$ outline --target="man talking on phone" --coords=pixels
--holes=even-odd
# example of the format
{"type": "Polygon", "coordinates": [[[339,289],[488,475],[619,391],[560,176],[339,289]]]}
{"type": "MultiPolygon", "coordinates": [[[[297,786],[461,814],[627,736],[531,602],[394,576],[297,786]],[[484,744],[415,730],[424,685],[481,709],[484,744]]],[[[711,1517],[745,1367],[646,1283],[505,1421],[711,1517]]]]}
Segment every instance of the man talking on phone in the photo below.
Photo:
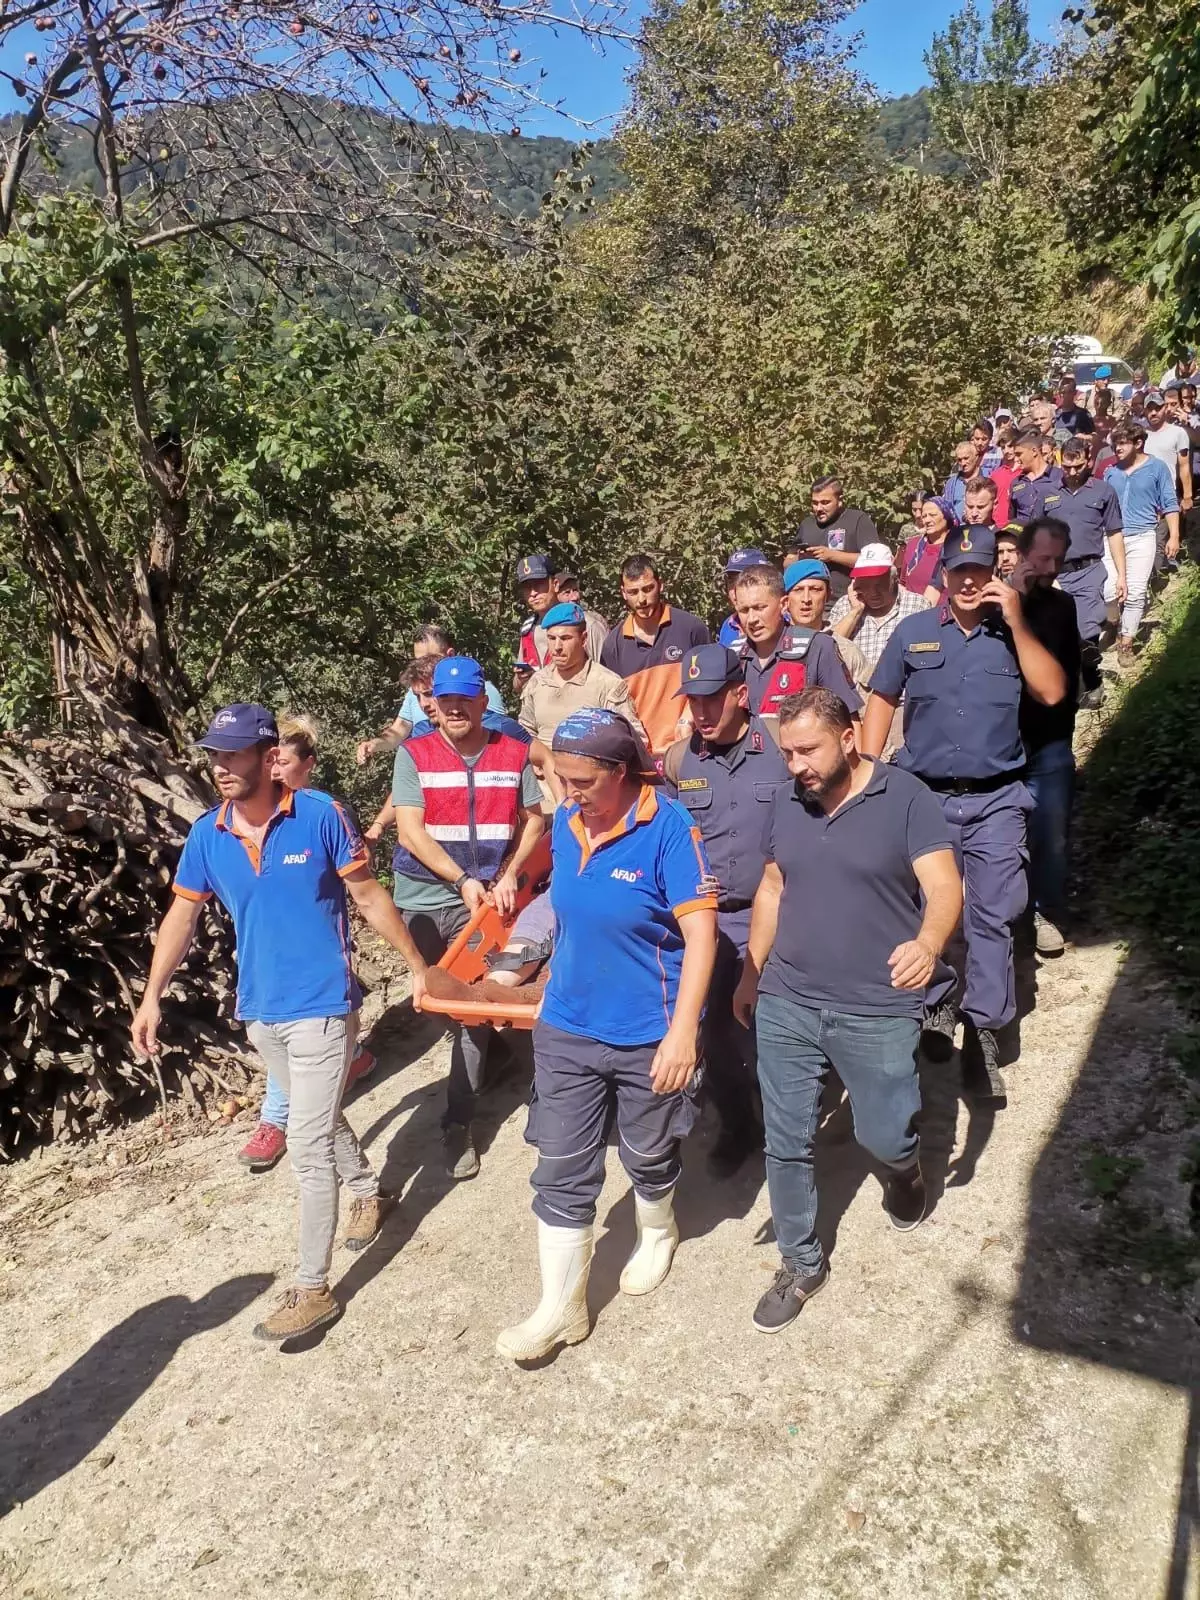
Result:
{"type": "MultiPolygon", "coordinates": [[[[1025,617],[1021,592],[995,576],[995,536],[989,528],[965,527],[946,537],[943,562],[947,598],[941,605],[903,620],[893,633],[874,672],[863,725],[862,754],[879,757],[896,707],[904,699],[904,748],[895,759],[939,796],[964,876],[963,928],[966,952],[961,1011],[965,1026],[962,1067],[967,1088],[983,1099],[1005,1100],[998,1032],[1016,1016],[1012,928],[1026,906],[1026,819],[1033,801],[1022,779],[1027,759],[1019,724],[1022,693],[1044,706],[1057,705],[1069,692],[1065,671],[1034,634],[1025,617]]],[[[926,1013],[923,1032],[927,1056],[945,1060],[952,1050],[960,1010],[945,1001],[926,1013]]]]}

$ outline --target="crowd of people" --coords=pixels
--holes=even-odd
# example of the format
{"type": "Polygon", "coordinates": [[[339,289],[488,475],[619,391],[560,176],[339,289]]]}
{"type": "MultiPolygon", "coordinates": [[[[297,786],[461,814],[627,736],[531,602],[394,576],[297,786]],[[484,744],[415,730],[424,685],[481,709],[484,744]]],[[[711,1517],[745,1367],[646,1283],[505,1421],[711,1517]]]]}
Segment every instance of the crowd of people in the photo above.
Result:
{"type": "MultiPolygon", "coordinates": [[[[824,1083],[832,1066],[850,1100],[856,1136],[882,1172],[883,1210],[896,1229],[916,1228],[927,1212],[917,1130],[919,1057],[948,1062],[959,1038],[965,1092],[1003,1105],[1017,1010],[1013,941],[1024,918],[1040,957],[1065,949],[1075,714],[1103,700],[1102,653],[1113,646],[1118,671],[1132,659],[1152,579],[1178,559],[1200,430],[1190,354],[1157,390],[1143,384],[1116,398],[1101,367],[1088,407],[1069,380],[1018,418],[1000,410],[958,443],[942,492],[913,496],[911,521],[890,544],[832,475],[812,484],[810,512],[774,561],[759,547],[732,551],[722,573],[730,612],[717,631],[670,600],[654,556],[634,553],[620,567],[624,615],[612,628],[544,553],[522,557],[514,575],[525,616],[513,654],[513,706],[437,624],[417,633],[396,718],[357,748],[360,764],[391,754],[391,792],[363,831],[346,806],[310,786],[318,750],[312,724],[245,703],[222,708],[202,738],[221,801],[189,833],[132,1033],[139,1054],[157,1050],[161,1000],[212,896],[232,915],[238,946],[238,1014],[269,1072],[266,1103],[242,1161],[261,1171],[289,1152],[301,1199],[296,1281],[254,1332],[276,1342],[308,1334],[341,1314],[329,1282],[342,1184],[351,1196],[343,1246],[362,1251],[378,1238],[389,1204],[341,1109],[346,1088],[375,1064],[358,1042],[349,902],[410,966],[414,1002],[462,1000],[463,982],[439,964],[456,936],[488,905],[511,926],[483,984],[538,1008],[532,1034],[509,1034],[510,1055],[533,1071],[529,1116],[542,1295],[530,1316],[498,1336],[502,1355],[528,1361],[587,1337],[592,1233],[611,1131],[634,1192],[638,1236],[620,1288],[646,1295],[667,1277],[679,1237],[673,1203],[684,1142],[704,1096],[720,1121],[708,1178],[723,1182],[761,1151],[782,1264],[752,1318],[768,1334],[787,1327],[830,1276],[819,1239],[812,1157],[824,1083]],[[372,872],[372,850],[394,829],[391,897],[372,872]],[[548,838],[551,867],[531,900],[524,888],[548,838]]],[[[473,1123],[497,1035],[491,1026],[454,1021],[443,1127],[445,1170],[456,1181],[480,1172],[473,1123]]]]}

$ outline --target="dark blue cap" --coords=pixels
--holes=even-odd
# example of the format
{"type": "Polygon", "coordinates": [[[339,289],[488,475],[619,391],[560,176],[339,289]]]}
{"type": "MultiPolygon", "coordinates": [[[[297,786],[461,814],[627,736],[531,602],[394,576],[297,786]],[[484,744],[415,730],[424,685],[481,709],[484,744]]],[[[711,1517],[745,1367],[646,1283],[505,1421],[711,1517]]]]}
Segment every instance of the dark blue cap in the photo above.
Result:
{"type": "Polygon", "coordinates": [[[830,569],[825,562],[815,558],[803,558],[788,565],[783,575],[784,591],[788,592],[800,582],[809,579],[819,579],[829,583],[831,579],[830,569]]]}
{"type": "Polygon", "coordinates": [[[994,533],[991,529],[977,526],[965,526],[947,535],[944,544],[942,563],[945,570],[968,565],[992,569],[995,565],[996,553],[996,542],[994,533]]]}
{"type": "Polygon", "coordinates": [[[432,692],[435,697],[454,695],[470,697],[485,694],[485,679],[483,669],[477,661],[469,657],[456,655],[441,658],[435,665],[432,683],[432,692]]]}
{"type": "Polygon", "coordinates": [[[518,561],[516,569],[516,581],[518,585],[531,581],[538,581],[548,579],[554,575],[554,568],[549,558],[542,554],[534,554],[522,558],[518,561]]]}
{"type": "Polygon", "coordinates": [[[570,714],[559,723],[552,737],[552,752],[579,755],[599,760],[625,763],[631,775],[655,775],[655,769],[628,721],[618,713],[608,709],[585,707],[570,714]]]}
{"type": "Polygon", "coordinates": [[[262,705],[251,703],[235,703],[218,710],[205,733],[196,743],[201,747],[212,751],[228,752],[246,749],[264,740],[278,740],[278,730],[274,714],[262,705]]]}
{"type": "Polygon", "coordinates": [[[711,644],[693,648],[688,651],[681,665],[682,683],[675,697],[715,694],[731,682],[744,680],[743,660],[738,653],[719,644],[711,644]]]}
{"type": "Polygon", "coordinates": [[[563,602],[553,606],[546,612],[541,620],[542,627],[546,629],[556,626],[582,626],[586,624],[586,616],[582,607],[576,602],[563,602]]]}
{"type": "Polygon", "coordinates": [[[731,554],[726,563],[724,571],[728,575],[733,575],[747,570],[755,566],[770,565],[768,557],[759,549],[751,547],[736,550],[731,554]]]}

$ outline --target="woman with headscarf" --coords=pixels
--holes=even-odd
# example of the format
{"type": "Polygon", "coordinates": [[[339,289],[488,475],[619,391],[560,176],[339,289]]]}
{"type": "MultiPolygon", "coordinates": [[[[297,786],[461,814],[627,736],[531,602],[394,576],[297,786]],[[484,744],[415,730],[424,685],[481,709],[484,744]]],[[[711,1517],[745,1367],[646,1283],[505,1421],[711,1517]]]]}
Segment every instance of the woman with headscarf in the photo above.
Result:
{"type": "Polygon", "coordinates": [[[697,1063],[698,1031],[716,951],[716,893],[699,833],[685,809],[644,780],[649,765],[629,725],[617,712],[585,707],[562,720],[552,738],[553,763],[566,797],[554,814],[550,896],[556,925],[551,970],[534,1034],[535,1078],[526,1137],[540,1155],[532,1178],[543,1294],[531,1317],[499,1334],[498,1351],[515,1360],[539,1359],[561,1343],[580,1343],[590,1330],[586,1299],[597,1200],[604,1182],[607,1135],[615,1118],[621,1159],[635,1190],[637,1244],[620,1278],[621,1290],[634,1296],[652,1292],[666,1277],[678,1240],[672,1199],[680,1170],[680,1144],[695,1119],[691,1084],[697,1063]]]}
{"type": "Polygon", "coordinates": [[[942,552],[948,534],[958,530],[959,521],[949,501],[941,496],[929,496],[923,501],[920,511],[920,532],[905,543],[899,564],[900,580],[904,587],[917,594],[923,594],[934,605],[942,599],[942,552]]]}

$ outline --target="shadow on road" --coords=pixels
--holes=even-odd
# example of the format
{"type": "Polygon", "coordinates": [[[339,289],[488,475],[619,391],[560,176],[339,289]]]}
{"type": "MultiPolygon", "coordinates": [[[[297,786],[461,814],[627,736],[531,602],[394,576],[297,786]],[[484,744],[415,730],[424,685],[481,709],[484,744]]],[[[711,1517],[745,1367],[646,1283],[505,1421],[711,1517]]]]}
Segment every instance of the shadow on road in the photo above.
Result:
{"type": "Polygon", "coordinates": [[[1087,926],[1077,942],[1127,940],[1129,954],[1110,995],[1069,1101],[1036,1166],[1030,1189],[1026,1248],[1011,1326],[1019,1342],[1167,1384],[1188,1397],[1189,1410],[1164,1600],[1193,1600],[1200,1592],[1200,1334],[1193,1284],[1200,1267],[1200,1165],[1193,1166],[1189,1182],[1185,1150],[1197,1148],[1195,1091],[1163,1045],[1175,1026],[1174,996],[1197,960],[1194,814],[1200,789],[1200,756],[1167,725],[1179,706],[1193,705],[1200,680],[1200,603],[1168,632],[1165,644],[1103,731],[1085,772],[1078,822],[1078,876],[1089,892],[1087,926]]]}
{"type": "Polygon", "coordinates": [[[269,1273],[239,1276],[217,1285],[193,1302],[183,1295],[168,1296],[140,1308],[107,1332],[49,1386],[0,1417],[0,1516],[26,1501],[76,1467],[105,1439],[125,1413],[149,1390],[187,1339],[214,1329],[243,1312],[273,1281],[269,1273]]]}

